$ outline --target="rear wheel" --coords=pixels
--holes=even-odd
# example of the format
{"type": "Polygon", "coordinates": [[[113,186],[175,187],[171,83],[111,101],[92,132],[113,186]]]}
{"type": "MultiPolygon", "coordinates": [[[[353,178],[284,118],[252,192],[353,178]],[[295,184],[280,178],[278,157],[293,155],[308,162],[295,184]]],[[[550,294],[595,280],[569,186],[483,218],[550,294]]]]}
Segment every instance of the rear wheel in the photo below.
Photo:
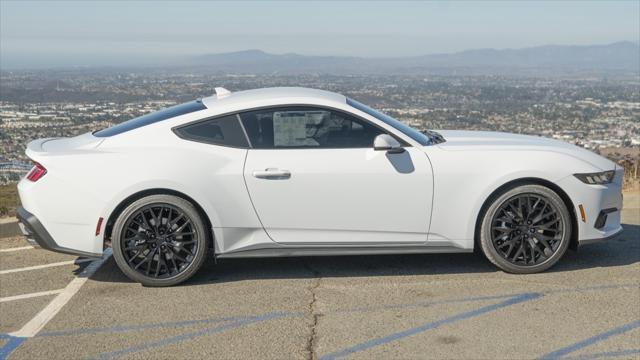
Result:
{"type": "Polygon", "coordinates": [[[118,265],[127,277],[146,286],[171,286],[182,282],[194,275],[204,262],[207,251],[206,227],[193,204],[181,198],[170,195],[152,195],[136,201],[127,207],[120,215],[114,225],[112,244],[114,257],[118,265]]]}
{"type": "Polygon", "coordinates": [[[482,250],[486,257],[494,264],[503,270],[512,273],[524,274],[544,271],[557,263],[567,250],[571,235],[571,219],[567,208],[561,198],[551,189],[538,185],[524,185],[509,189],[497,197],[485,212],[481,227],[480,240],[482,250]]]}

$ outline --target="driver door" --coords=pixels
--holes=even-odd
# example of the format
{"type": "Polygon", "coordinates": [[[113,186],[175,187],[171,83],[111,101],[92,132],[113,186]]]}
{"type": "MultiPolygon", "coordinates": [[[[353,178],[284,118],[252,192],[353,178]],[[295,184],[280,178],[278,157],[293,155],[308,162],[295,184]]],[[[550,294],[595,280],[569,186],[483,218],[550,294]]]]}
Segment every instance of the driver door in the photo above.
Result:
{"type": "Polygon", "coordinates": [[[433,181],[431,168],[426,154],[413,147],[405,147],[405,151],[393,154],[372,149],[374,138],[385,131],[366,121],[340,111],[311,107],[279,107],[239,114],[252,146],[248,152],[244,170],[244,176],[253,205],[267,233],[275,242],[292,245],[378,245],[421,244],[425,242],[430,221],[433,181]]]}

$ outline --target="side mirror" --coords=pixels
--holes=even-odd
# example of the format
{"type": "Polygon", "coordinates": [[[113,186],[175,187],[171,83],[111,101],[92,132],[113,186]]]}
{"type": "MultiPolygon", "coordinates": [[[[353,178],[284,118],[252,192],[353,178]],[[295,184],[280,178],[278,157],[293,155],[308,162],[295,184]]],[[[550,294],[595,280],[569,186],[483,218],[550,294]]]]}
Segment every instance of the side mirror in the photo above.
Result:
{"type": "Polygon", "coordinates": [[[374,150],[379,151],[386,151],[389,153],[400,153],[404,152],[404,149],[400,143],[396,139],[391,136],[387,134],[382,134],[377,136],[374,140],[374,150]]]}

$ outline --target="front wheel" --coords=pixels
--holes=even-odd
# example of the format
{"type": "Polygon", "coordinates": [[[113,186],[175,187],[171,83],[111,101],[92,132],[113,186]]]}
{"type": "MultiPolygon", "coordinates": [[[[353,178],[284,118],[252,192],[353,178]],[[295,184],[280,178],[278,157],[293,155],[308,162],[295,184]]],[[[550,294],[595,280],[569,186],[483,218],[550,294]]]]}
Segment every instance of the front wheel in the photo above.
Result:
{"type": "Polygon", "coordinates": [[[541,272],[556,264],[567,250],[571,235],[571,219],[568,209],[560,197],[553,191],[546,187],[538,185],[524,185],[512,188],[504,192],[495,199],[484,214],[480,231],[480,244],[483,252],[490,261],[501,269],[507,272],[521,274],[541,272]]]}
{"type": "Polygon", "coordinates": [[[114,257],[118,266],[127,277],[146,286],[171,286],[182,282],[194,275],[204,262],[208,248],[206,227],[193,204],[179,197],[168,195],[152,195],[133,202],[118,217],[114,225],[112,243],[114,257]]]}

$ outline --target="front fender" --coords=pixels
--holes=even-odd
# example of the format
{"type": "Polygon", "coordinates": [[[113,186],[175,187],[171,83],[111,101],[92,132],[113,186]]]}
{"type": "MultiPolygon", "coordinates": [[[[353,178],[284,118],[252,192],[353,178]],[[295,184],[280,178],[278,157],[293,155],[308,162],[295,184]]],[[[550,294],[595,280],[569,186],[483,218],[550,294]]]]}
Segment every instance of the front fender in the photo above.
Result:
{"type": "Polygon", "coordinates": [[[429,241],[436,240],[453,242],[466,248],[473,248],[477,221],[483,206],[492,194],[506,184],[524,179],[539,180],[555,184],[561,188],[559,181],[574,173],[594,171],[593,165],[570,156],[553,152],[539,151],[450,151],[434,148],[427,152],[434,167],[434,203],[432,221],[429,234],[429,241]]]}

